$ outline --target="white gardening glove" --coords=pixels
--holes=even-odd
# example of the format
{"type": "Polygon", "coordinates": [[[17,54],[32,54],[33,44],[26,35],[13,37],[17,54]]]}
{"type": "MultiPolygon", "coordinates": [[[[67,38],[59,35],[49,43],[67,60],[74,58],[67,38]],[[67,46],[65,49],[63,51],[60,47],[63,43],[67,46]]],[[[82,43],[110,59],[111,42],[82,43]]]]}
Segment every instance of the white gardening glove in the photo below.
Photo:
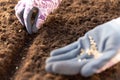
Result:
{"type": "MultiPolygon", "coordinates": [[[[79,73],[84,76],[87,77],[92,75],[96,73],[100,73],[111,67],[119,62],[120,62],[120,27],[120,18],[113,20],[98,26],[92,30],[88,31],[84,36],[79,38],[76,42],[73,42],[73,43],[62,48],[58,49],[52,51],[50,56],[46,61],[46,71],[49,72],[61,74],[68,75],[74,75],[79,73]]],[[[73,37],[74,39],[74,36],[73,37]]]]}
{"type": "Polygon", "coordinates": [[[62,0],[20,0],[16,6],[15,7],[15,13],[17,17],[23,26],[24,24],[29,34],[31,34],[35,32],[37,32],[38,28],[39,30],[41,26],[44,22],[48,15],[52,12],[53,12],[54,9],[56,9],[62,0]],[[33,11],[36,7],[38,9],[38,13],[35,20],[33,26],[31,23],[31,18],[33,11]]]}

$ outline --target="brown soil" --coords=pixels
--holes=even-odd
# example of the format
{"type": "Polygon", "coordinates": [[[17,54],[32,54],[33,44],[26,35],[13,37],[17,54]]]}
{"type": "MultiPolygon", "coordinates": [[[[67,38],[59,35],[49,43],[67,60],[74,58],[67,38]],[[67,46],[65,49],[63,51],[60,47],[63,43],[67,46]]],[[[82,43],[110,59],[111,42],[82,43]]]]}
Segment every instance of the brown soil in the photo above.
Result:
{"type": "Polygon", "coordinates": [[[119,80],[120,76],[120,64],[116,65],[110,69],[102,73],[97,75],[93,75],[92,77],[86,78],[79,76],[81,75],[70,76],[66,76],[54,74],[47,73],[44,68],[45,66],[45,61],[48,56],[49,58],[49,54],[51,50],[64,46],[76,40],[81,36],[82,36],[88,31],[98,25],[106,22],[120,16],[120,1],[118,0],[67,0],[63,0],[59,8],[52,14],[48,17],[45,23],[38,33],[33,35],[28,35],[25,29],[19,22],[16,17],[14,13],[14,7],[17,3],[17,0],[0,0],[0,80],[119,80]]]}

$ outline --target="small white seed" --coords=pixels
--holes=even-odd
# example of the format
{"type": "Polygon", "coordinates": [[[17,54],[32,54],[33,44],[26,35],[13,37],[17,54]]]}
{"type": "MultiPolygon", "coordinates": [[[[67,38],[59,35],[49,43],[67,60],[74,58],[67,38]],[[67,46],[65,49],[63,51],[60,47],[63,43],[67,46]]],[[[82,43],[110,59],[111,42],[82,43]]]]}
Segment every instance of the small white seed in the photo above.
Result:
{"type": "Polygon", "coordinates": [[[83,60],[79,59],[78,58],[78,62],[81,62],[83,60]]]}

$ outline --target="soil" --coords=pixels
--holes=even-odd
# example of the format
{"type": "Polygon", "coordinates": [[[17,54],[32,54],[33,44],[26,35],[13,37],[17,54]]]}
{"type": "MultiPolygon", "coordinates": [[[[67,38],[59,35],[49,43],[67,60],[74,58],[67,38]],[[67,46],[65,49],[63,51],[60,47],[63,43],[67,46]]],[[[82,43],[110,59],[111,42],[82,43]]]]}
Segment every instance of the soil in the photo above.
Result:
{"type": "Polygon", "coordinates": [[[94,75],[88,78],[85,78],[80,75],[68,76],[61,75],[48,73],[45,70],[45,61],[47,57],[49,57],[51,51],[54,49],[62,47],[76,40],[80,37],[82,36],[88,31],[99,25],[111,20],[120,16],[120,0],[68,0],[63,0],[58,9],[55,10],[54,13],[50,14],[47,19],[45,23],[43,24],[41,29],[36,34],[30,35],[27,32],[24,26],[21,25],[15,15],[14,6],[17,4],[18,0],[0,0],[0,80],[119,80],[120,78],[120,63],[107,70],[100,74],[94,75]]]}

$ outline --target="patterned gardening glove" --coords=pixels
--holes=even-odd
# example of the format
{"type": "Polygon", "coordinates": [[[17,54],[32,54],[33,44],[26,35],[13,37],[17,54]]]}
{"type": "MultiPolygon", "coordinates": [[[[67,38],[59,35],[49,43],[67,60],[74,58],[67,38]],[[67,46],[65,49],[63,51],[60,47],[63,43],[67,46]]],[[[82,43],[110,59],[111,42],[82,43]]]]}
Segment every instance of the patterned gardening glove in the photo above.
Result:
{"type": "Polygon", "coordinates": [[[79,38],[76,42],[73,42],[73,43],[62,48],[58,49],[52,51],[50,56],[46,61],[46,70],[47,72],[51,72],[60,74],[69,75],[74,75],[79,73],[83,76],[87,77],[92,75],[96,73],[100,73],[111,67],[119,62],[120,62],[120,27],[120,18],[118,18],[98,26],[92,30],[91,30],[84,35],[84,36],[79,38]]]}
{"type": "Polygon", "coordinates": [[[37,31],[44,22],[48,15],[52,12],[53,12],[53,10],[57,8],[61,1],[62,0],[20,0],[16,6],[15,7],[15,13],[17,17],[23,26],[24,24],[29,34],[32,34],[33,32],[37,32],[37,31]],[[36,7],[38,9],[38,13],[32,26],[31,22],[31,18],[33,11],[36,7]]]}

